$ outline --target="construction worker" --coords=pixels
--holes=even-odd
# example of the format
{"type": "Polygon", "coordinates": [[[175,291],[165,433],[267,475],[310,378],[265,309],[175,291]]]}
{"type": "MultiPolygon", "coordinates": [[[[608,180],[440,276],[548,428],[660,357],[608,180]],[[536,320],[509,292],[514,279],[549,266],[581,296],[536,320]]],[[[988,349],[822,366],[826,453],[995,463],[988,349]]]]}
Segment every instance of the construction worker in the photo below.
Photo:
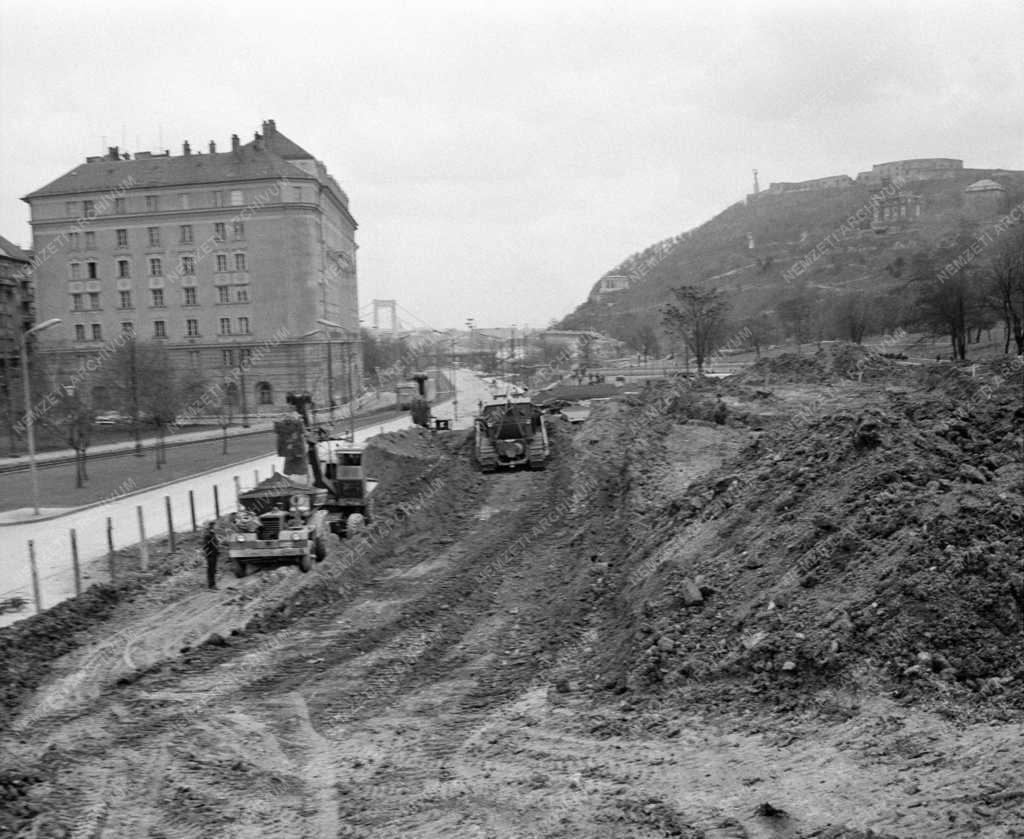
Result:
{"type": "Polygon", "coordinates": [[[727,406],[723,400],[721,394],[718,393],[713,415],[713,421],[717,424],[725,424],[728,412],[727,406]]]}
{"type": "Polygon", "coordinates": [[[203,552],[206,560],[206,567],[208,588],[213,590],[217,589],[216,580],[217,563],[219,551],[219,541],[215,530],[216,520],[209,520],[204,529],[202,543],[203,552]]]}

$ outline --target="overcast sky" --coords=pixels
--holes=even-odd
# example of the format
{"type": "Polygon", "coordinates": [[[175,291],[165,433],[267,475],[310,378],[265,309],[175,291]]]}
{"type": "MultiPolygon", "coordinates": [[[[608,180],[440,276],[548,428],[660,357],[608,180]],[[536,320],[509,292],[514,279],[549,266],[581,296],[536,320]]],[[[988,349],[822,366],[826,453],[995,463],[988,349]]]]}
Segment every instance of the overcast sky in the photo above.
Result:
{"type": "Polygon", "coordinates": [[[347,191],[358,223],[360,300],[393,296],[405,310],[434,327],[462,325],[468,316],[485,325],[543,325],[579,304],[598,277],[633,252],[705,221],[750,191],[752,167],[760,168],[762,184],[860,171],[877,162],[910,157],[960,157],[967,166],[1024,168],[1024,0],[972,2],[670,2],[510,3],[266,2],[84,3],[5,0],[0,8],[0,235],[30,246],[26,195],[109,145],[180,154],[182,140],[226,147],[233,132],[249,140],[265,118],[323,161],[347,191]]]}

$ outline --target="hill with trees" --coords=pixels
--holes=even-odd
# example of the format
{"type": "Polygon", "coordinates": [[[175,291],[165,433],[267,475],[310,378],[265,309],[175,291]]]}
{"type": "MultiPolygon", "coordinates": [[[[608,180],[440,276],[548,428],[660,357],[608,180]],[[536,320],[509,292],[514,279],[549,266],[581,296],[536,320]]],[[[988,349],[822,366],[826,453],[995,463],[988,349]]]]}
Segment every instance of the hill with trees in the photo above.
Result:
{"type": "Polygon", "coordinates": [[[1024,244],[1024,171],[959,169],[932,179],[883,178],[875,182],[848,179],[844,186],[781,185],[747,197],[698,227],[652,245],[627,258],[597,281],[585,302],[557,324],[560,329],[597,330],[625,342],[638,353],[647,354],[655,343],[664,351],[675,342],[664,326],[664,308],[675,300],[672,289],[684,286],[718,291],[729,303],[728,335],[742,332],[750,349],[787,340],[845,339],[859,342],[865,335],[905,327],[949,336],[952,350],[961,358],[973,331],[1005,325],[1007,349],[1024,337],[1024,275],[1020,266],[1024,244]],[[977,203],[967,187],[989,179],[1003,188],[996,206],[977,203]]]}

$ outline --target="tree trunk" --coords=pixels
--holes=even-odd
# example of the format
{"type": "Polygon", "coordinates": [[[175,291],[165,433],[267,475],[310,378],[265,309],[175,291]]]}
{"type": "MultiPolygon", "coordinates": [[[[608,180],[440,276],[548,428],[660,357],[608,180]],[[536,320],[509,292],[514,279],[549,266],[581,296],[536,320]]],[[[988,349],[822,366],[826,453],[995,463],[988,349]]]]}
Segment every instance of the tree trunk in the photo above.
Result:
{"type": "Polygon", "coordinates": [[[222,428],[223,434],[223,449],[222,453],[227,456],[228,452],[228,441],[227,428],[226,426],[222,428]]]}
{"type": "Polygon", "coordinates": [[[83,463],[81,450],[77,449],[75,451],[76,477],[76,488],[80,489],[84,487],[83,463]]]}

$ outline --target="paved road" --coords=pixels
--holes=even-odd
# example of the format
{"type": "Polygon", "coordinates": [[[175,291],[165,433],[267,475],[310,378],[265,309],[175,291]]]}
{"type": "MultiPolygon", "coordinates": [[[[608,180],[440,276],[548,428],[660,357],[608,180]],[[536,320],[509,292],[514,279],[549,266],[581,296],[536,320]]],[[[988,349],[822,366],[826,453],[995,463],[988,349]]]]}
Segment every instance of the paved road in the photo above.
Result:
{"type": "MultiPolygon", "coordinates": [[[[264,455],[204,475],[190,477],[169,486],[140,493],[44,521],[6,526],[0,530],[0,600],[20,596],[32,603],[32,590],[28,546],[29,539],[34,541],[43,608],[47,608],[75,594],[70,545],[70,531],[75,528],[83,574],[83,587],[107,579],[105,558],[107,550],[106,521],[111,518],[116,549],[133,545],[140,541],[136,508],[142,506],[147,538],[167,534],[165,496],[170,496],[175,531],[188,531],[191,527],[188,492],[193,491],[197,518],[200,522],[214,515],[213,487],[219,488],[221,514],[235,510],[235,476],[244,490],[283,465],[280,457],[264,455]]],[[[485,381],[466,371],[460,371],[458,378],[459,414],[458,428],[470,428],[478,400],[487,399],[492,389],[485,381]]],[[[357,431],[356,440],[364,441],[379,433],[409,427],[409,417],[403,417],[357,431]]],[[[0,614],[0,627],[34,613],[30,606],[21,612],[0,614]]],[[[453,407],[449,401],[434,407],[434,416],[452,418],[453,407]]]]}

